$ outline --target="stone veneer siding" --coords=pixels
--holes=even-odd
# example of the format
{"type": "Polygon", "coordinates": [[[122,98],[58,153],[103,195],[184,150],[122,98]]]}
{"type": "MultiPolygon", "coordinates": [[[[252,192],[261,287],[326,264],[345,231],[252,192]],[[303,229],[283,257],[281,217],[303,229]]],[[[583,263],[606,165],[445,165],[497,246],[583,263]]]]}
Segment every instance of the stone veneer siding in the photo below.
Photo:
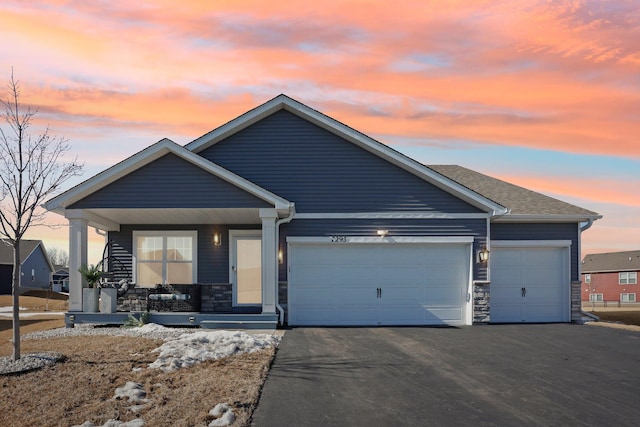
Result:
{"type": "Polygon", "coordinates": [[[490,322],[490,284],[474,284],[473,289],[473,323],[486,323],[490,322]]]}
{"type": "Polygon", "coordinates": [[[229,283],[220,283],[216,284],[209,284],[201,285],[201,307],[200,311],[204,313],[217,313],[232,312],[233,308],[233,298],[232,285],[229,283]]]}
{"type": "Polygon", "coordinates": [[[582,281],[572,281],[571,286],[571,323],[582,323],[582,312],[581,297],[581,293],[582,281]]]}
{"type": "MultiPolygon", "coordinates": [[[[203,284],[199,285],[200,293],[200,304],[194,311],[205,313],[230,313],[233,311],[232,290],[231,284],[227,283],[219,283],[215,284],[203,284]]],[[[144,288],[140,287],[130,289],[125,295],[118,297],[117,311],[122,312],[140,312],[149,310],[149,298],[150,288],[144,288]]]]}

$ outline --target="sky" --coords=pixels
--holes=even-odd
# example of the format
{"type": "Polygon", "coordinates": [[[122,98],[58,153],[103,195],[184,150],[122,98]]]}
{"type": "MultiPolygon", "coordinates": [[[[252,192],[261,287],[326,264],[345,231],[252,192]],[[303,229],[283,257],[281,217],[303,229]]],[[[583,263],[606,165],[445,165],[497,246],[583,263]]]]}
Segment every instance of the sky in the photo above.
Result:
{"type": "MultiPolygon", "coordinates": [[[[583,233],[582,254],[640,249],[640,4],[639,0],[557,1],[508,0],[419,1],[222,1],[170,0],[124,1],[4,0],[0,4],[0,80],[8,81],[12,70],[22,86],[22,102],[37,109],[36,123],[69,140],[72,154],[85,164],[84,175],[67,186],[88,178],[165,137],[183,145],[283,92],[425,164],[458,164],[598,212],[604,217],[583,233]]],[[[47,221],[57,228],[34,227],[27,237],[44,239],[45,245],[67,249],[65,218],[52,214],[47,221]]],[[[93,256],[101,250],[103,237],[91,232],[90,246],[93,256]]],[[[1,85],[0,95],[6,99],[5,85],[1,85]]]]}

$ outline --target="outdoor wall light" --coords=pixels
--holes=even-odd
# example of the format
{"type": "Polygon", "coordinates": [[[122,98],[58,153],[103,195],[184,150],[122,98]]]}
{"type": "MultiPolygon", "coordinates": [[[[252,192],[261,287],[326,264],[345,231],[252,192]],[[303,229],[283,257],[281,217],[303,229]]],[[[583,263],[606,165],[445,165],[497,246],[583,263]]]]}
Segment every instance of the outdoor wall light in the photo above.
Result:
{"type": "Polygon", "coordinates": [[[283,252],[281,248],[279,248],[278,251],[278,262],[279,264],[283,264],[284,260],[284,256],[283,252]]]}
{"type": "Polygon", "coordinates": [[[213,241],[213,244],[216,246],[220,246],[222,243],[222,238],[220,233],[216,232],[214,232],[212,237],[213,241]]]}
{"type": "Polygon", "coordinates": [[[490,252],[486,245],[479,251],[478,252],[478,262],[481,263],[486,263],[489,259],[490,252]]]}
{"type": "Polygon", "coordinates": [[[377,235],[381,237],[382,238],[386,237],[388,233],[388,230],[386,230],[380,229],[382,230],[377,230],[377,235]]]}

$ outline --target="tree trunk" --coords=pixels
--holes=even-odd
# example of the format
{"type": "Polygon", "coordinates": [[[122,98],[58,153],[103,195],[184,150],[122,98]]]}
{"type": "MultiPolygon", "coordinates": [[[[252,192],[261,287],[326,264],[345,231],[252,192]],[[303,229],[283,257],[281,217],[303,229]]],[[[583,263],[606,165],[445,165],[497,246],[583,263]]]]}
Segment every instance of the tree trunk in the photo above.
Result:
{"type": "Polygon", "coordinates": [[[19,297],[20,291],[21,271],[20,248],[20,242],[19,240],[14,243],[14,259],[12,295],[13,309],[13,347],[12,360],[16,361],[21,358],[20,347],[20,330],[19,307],[19,297]]]}

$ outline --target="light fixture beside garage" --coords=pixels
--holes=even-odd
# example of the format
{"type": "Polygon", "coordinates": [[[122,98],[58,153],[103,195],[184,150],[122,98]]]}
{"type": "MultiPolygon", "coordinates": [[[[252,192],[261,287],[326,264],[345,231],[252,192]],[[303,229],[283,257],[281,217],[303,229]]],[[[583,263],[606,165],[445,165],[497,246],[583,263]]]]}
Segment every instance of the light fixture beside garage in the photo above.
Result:
{"type": "Polygon", "coordinates": [[[283,264],[284,262],[284,257],[282,248],[279,248],[278,251],[278,262],[279,264],[283,264]]]}
{"type": "Polygon", "coordinates": [[[478,250],[478,256],[477,258],[479,263],[486,263],[489,259],[490,252],[488,248],[487,248],[485,244],[479,252],[478,250]]]}
{"type": "Polygon", "coordinates": [[[379,229],[381,230],[377,230],[377,235],[381,237],[382,238],[386,237],[388,233],[388,230],[379,229]]]}

